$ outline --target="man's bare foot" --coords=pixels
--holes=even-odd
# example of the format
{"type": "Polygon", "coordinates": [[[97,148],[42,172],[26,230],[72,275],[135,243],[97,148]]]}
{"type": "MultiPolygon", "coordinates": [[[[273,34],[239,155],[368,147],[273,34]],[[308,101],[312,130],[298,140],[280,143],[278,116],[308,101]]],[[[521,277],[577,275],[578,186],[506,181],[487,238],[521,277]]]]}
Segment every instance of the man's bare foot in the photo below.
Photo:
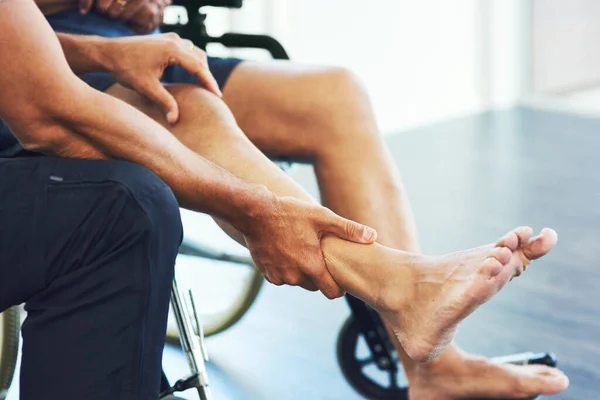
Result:
{"type": "Polygon", "coordinates": [[[569,384],[568,378],[558,369],[537,365],[530,365],[522,366],[507,364],[495,364],[484,358],[470,355],[451,345],[440,357],[428,363],[418,365],[412,375],[409,386],[409,400],[446,400],[469,399],[525,399],[540,395],[549,395],[558,393],[566,389],[569,384]]]}
{"type": "MultiPolygon", "coordinates": [[[[553,230],[544,229],[539,236],[532,238],[532,228],[522,227],[508,233],[495,244],[438,257],[422,256],[416,257],[413,263],[413,277],[409,282],[405,276],[398,277],[401,282],[391,278],[387,289],[382,291],[380,304],[376,308],[387,323],[391,326],[407,354],[415,361],[428,361],[439,355],[452,340],[458,324],[478,307],[492,297],[511,279],[521,274],[530,262],[547,254],[556,245],[557,235],[553,230]],[[397,287],[408,287],[400,294],[397,287]]],[[[384,266],[390,270],[386,276],[393,277],[399,275],[393,273],[394,265],[384,266]]]]}

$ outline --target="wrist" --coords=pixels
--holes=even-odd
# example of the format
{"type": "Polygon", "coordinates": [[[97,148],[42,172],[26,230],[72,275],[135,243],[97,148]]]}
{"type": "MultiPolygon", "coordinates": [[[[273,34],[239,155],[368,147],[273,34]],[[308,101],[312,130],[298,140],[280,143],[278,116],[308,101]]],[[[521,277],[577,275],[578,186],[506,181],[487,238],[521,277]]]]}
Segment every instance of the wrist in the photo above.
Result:
{"type": "Polygon", "coordinates": [[[60,41],[67,59],[73,71],[77,74],[81,74],[91,72],[110,72],[113,65],[115,65],[115,51],[113,42],[117,39],[108,39],[103,37],[91,35],[74,35],[58,33],[57,35],[60,41]]]}
{"type": "Polygon", "coordinates": [[[118,50],[121,40],[117,39],[109,39],[99,36],[90,36],[88,40],[88,58],[93,66],[94,70],[89,72],[104,72],[111,73],[115,71],[119,65],[118,58],[119,60],[118,50]]]}
{"type": "Polygon", "coordinates": [[[234,196],[235,200],[233,204],[228,205],[227,209],[228,215],[226,218],[230,224],[243,234],[246,235],[250,234],[256,223],[262,219],[275,207],[278,197],[264,185],[250,184],[248,187],[234,196]]]}

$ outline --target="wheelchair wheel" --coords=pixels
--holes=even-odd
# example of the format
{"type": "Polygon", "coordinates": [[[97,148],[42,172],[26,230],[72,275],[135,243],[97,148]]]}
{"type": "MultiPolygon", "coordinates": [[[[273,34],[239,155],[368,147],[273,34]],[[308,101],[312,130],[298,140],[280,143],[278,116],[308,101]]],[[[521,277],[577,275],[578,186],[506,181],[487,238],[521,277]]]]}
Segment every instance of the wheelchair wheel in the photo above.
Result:
{"type": "MultiPolygon", "coordinates": [[[[232,302],[226,309],[216,313],[212,313],[209,318],[201,311],[201,319],[203,326],[205,337],[215,335],[226,330],[238,322],[246,313],[252,305],[257,297],[264,281],[264,279],[258,270],[254,269],[249,272],[249,276],[247,282],[232,302]]],[[[171,344],[179,345],[179,334],[175,323],[170,322],[167,331],[166,341],[171,344]]]]}
{"type": "Polygon", "coordinates": [[[0,314],[0,400],[4,400],[12,381],[17,361],[19,345],[20,331],[20,311],[18,307],[13,307],[0,314]]]}
{"type": "Polygon", "coordinates": [[[237,303],[231,308],[227,314],[223,314],[220,319],[215,319],[212,323],[208,324],[204,327],[204,333],[206,337],[217,334],[229,328],[235,324],[245,315],[256,299],[264,281],[264,277],[255,267],[251,272],[247,286],[243,290],[239,295],[237,303]]]}
{"type": "MultiPolygon", "coordinates": [[[[177,278],[183,290],[192,289],[199,318],[206,336],[210,336],[224,331],[239,321],[245,314],[256,299],[264,281],[263,277],[255,267],[247,249],[230,239],[209,216],[189,212],[182,209],[182,219],[186,235],[180,248],[176,268],[177,278]]],[[[179,344],[179,338],[175,320],[171,314],[167,331],[167,343],[179,344]]]]}
{"type": "Polygon", "coordinates": [[[349,317],[344,324],[338,337],[337,346],[337,360],[344,376],[351,386],[359,393],[369,400],[408,400],[408,388],[402,371],[395,372],[385,371],[378,368],[375,360],[371,355],[353,317],[349,317]]]}

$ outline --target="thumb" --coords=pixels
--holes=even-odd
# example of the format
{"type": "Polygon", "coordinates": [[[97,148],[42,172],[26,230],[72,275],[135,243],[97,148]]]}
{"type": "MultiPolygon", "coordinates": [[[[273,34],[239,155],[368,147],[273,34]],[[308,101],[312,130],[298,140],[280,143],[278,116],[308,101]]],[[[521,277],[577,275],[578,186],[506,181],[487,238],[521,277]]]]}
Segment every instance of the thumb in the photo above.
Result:
{"type": "Polygon", "coordinates": [[[79,10],[81,14],[85,14],[88,13],[92,6],[93,2],[93,0],[79,0],[79,10]]]}
{"type": "Polygon", "coordinates": [[[358,243],[369,244],[375,242],[377,238],[377,233],[374,229],[331,213],[330,223],[329,224],[325,231],[342,239],[358,243]]]}
{"type": "Polygon", "coordinates": [[[179,111],[177,102],[170,92],[158,81],[154,83],[141,88],[140,93],[142,94],[155,103],[165,112],[167,121],[171,124],[175,124],[179,118],[179,111]]]}

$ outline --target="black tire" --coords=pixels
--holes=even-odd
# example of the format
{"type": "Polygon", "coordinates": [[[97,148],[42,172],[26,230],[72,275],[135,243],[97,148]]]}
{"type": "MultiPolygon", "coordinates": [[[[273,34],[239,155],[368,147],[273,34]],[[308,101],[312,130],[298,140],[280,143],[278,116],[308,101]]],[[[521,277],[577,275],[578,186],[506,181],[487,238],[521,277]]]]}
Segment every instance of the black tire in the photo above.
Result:
{"type": "Polygon", "coordinates": [[[371,364],[375,364],[375,360],[368,361],[358,359],[356,354],[361,334],[353,317],[351,316],[346,321],[342,327],[338,336],[337,347],[337,356],[338,362],[343,374],[348,382],[356,391],[369,400],[408,400],[408,387],[399,386],[397,383],[397,376],[392,378],[390,372],[389,386],[385,386],[365,374],[364,368],[371,364]]]}
{"type": "Polygon", "coordinates": [[[20,327],[21,323],[20,316],[20,309],[17,307],[13,307],[0,314],[0,374],[0,400],[4,400],[8,390],[12,382],[17,363],[20,337],[20,327]]]}

